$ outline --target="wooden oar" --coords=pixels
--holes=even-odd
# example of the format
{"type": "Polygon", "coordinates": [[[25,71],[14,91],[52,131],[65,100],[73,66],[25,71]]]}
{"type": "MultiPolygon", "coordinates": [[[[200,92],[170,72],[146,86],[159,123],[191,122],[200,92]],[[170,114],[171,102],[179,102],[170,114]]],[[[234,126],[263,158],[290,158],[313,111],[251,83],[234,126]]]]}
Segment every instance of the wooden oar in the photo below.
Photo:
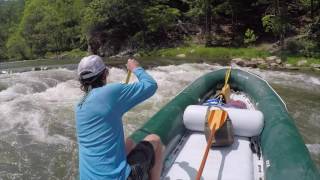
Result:
{"type": "Polygon", "coordinates": [[[131,72],[132,71],[128,70],[126,79],[125,83],[128,84],[131,76],[131,72]]]}
{"type": "Polygon", "coordinates": [[[206,162],[210,147],[212,146],[212,141],[216,131],[224,124],[227,118],[227,112],[223,110],[213,110],[209,112],[208,121],[208,125],[210,129],[210,133],[205,151],[204,155],[203,156],[201,164],[197,174],[196,180],[200,180],[206,162]]]}

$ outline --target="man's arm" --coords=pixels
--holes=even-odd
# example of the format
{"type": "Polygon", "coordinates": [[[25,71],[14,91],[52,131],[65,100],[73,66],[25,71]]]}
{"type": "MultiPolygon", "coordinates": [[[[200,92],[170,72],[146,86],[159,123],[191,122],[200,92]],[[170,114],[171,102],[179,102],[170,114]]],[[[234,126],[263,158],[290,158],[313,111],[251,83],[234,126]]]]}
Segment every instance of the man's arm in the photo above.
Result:
{"type": "Polygon", "coordinates": [[[147,73],[145,71],[142,67],[139,67],[138,63],[134,60],[129,59],[127,64],[128,70],[130,70],[135,74],[139,81],[135,83],[131,84],[122,84],[122,86],[119,98],[119,106],[120,106],[119,110],[123,113],[127,112],[130,109],[136,105],[150,97],[156,92],[157,88],[157,84],[155,80],[147,73]]]}

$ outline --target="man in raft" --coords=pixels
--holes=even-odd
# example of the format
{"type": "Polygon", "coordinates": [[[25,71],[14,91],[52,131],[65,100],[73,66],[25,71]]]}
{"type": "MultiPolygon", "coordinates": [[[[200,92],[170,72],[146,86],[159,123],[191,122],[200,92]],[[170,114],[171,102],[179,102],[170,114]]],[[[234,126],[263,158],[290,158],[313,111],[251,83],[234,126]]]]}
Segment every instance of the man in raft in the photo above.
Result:
{"type": "Polygon", "coordinates": [[[122,180],[126,179],[135,180],[159,180],[162,167],[162,158],[163,146],[158,135],[153,134],[146,136],[144,140],[135,145],[133,141],[128,138],[125,142],[122,120],[122,115],[136,105],[150,97],[156,92],[157,84],[155,80],[133,59],[129,59],[127,63],[127,69],[135,74],[139,81],[131,84],[113,83],[107,83],[109,70],[105,65],[101,57],[96,55],[90,55],[82,59],[78,66],[78,75],[81,86],[81,90],[86,94],[76,107],[75,111],[78,143],[79,149],[79,171],[81,180],[122,180]]]}

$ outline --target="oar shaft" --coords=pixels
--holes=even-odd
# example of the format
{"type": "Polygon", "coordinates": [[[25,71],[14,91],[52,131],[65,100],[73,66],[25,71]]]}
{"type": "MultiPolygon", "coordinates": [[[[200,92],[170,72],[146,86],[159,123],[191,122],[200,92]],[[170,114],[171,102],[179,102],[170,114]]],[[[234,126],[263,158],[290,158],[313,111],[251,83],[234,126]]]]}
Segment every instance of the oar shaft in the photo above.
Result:
{"type": "Polygon", "coordinates": [[[196,180],[200,180],[203,172],[203,170],[205,166],[209,151],[211,146],[212,146],[212,142],[215,131],[215,129],[213,129],[210,134],[209,138],[208,139],[207,148],[206,146],[205,154],[203,156],[200,167],[197,174],[196,179],[196,180]]]}
{"type": "Polygon", "coordinates": [[[196,180],[200,180],[202,175],[203,170],[205,166],[208,155],[210,148],[212,145],[212,141],[215,133],[218,129],[222,127],[227,118],[227,112],[222,110],[214,110],[209,112],[208,120],[208,124],[210,131],[209,137],[207,143],[206,149],[201,162],[200,167],[197,174],[196,179],[196,180]]]}
{"type": "Polygon", "coordinates": [[[129,69],[128,71],[125,83],[128,84],[131,76],[131,71],[129,69]]]}

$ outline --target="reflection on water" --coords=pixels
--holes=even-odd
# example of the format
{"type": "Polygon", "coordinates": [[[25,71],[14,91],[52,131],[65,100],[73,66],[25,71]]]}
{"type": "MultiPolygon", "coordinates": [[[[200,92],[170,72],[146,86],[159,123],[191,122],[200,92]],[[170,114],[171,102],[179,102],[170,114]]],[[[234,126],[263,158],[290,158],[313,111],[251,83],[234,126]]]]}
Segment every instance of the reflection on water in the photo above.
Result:
{"type": "MultiPolygon", "coordinates": [[[[82,95],[76,77],[75,71],[64,69],[57,69],[39,72],[27,72],[8,75],[0,75],[0,179],[72,179],[77,173],[77,155],[74,118],[73,108],[82,95]]],[[[250,70],[268,80],[286,102],[290,113],[294,118],[299,129],[314,159],[320,164],[319,142],[320,136],[319,132],[320,124],[319,113],[316,108],[320,106],[320,77],[296,73],[250,70]]],[[[184,64],[176,66],[176,65],[156,67],[147,71],[157,80],[159,87],[157,93],[151,98],[133,109],[124,116],[126,134],[130,133],[139,127],[150,117],[193,80],[205,73],[221,67],[204,64],[184,64]]],[[[126,75],[124,70],[112,67],[109,82],[123,82],[126,75]]]]}

